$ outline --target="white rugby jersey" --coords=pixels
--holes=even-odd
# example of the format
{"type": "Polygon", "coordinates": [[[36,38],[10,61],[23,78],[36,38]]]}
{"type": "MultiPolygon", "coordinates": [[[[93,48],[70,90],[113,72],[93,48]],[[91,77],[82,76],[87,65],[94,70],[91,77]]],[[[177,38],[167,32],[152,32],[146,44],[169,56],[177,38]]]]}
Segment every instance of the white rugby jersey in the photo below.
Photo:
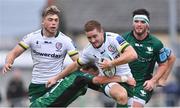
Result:
{"type": "MultiPolygon", "coordinates": [[[[109,32],[105,32],[104,35],[104,40],[105,38],[104,42],[100,48],[95,48],[90,44],[84,49],[79,59],[78,58],[78,62],[80,65],[84,65],[90,63],[91,63],[95,64],[98,68],[100,73],[100,76],[104,76],[104,74],[102,70],[102,69],[99,68],[98,63],[104,55],[105,54],[106,54],[110,55],[113,59],[118,58],[123,51],[128,45],[129,47],[129,43],[124,40],[123,37],[118,34],[109,32]]],[[[122,65],[116,66],[116,74],[114,75],[123,75],[130,74],[131,76],[131,72],[128,64],[124,64],[122,65]]]]}
{"type": "Polygon", "coordinates": [[[42,30],[38,30],[38,31],[33,32],[25,36],[24,37],[19,43],[19,45],[25,49],[31,48],[31,54],[33,62],[32,81],[32,83],[38,84],[42,84],[46,83],[49,78],[56,75],[60,72],[61,72],[63,68],[63,64],[66,54],[67,54],[70,56],[72,56],[78,53],[75,48],[72,42],[72,40],[61,32],[57,33],[58,34],[54,37],[48,37],[42,36],[42,30]]]}

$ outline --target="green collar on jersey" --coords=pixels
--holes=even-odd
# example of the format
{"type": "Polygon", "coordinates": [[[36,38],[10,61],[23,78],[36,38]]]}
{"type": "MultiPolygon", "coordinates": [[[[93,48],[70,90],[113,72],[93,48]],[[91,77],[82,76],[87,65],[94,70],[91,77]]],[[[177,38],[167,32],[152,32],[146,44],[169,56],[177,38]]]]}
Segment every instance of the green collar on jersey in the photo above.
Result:
{"type": "MultiPolygon", "coordinates": [[[[55,36],[55,38],[58,37],[59,33],[59,32],[58,30],[55,36]]],[[[41,29],[41,34],[43,37],[43,29],[41,29]]]]}

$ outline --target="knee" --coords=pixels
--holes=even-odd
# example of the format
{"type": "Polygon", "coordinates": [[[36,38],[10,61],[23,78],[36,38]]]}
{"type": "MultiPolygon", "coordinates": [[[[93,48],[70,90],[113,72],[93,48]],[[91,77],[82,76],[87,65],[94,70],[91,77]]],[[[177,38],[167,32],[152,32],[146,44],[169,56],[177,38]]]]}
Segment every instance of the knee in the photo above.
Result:
{"type": "Polygon", "coordinates": [[[128,103],[128,99],[127,92],[125,91],[118,91],[120,90],[116,91],[116,93],[114,90],[113,94],[111,91],[111,96],[116,100],[118,104],[124,105],[128,103]]]}
{"type": "Polygon", "coordinates": [[[118,103],[122,105],[124,105],[128,103],[128,98],[127,93],[120,93],[119,96],[118,94],[116,98],[117,102],[118,103]]]}

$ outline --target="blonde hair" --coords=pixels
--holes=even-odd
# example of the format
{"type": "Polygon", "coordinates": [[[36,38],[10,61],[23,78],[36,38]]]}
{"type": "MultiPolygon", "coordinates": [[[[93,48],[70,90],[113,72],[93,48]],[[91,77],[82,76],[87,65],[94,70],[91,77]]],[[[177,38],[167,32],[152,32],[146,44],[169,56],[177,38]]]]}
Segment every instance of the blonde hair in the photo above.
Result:
{"type": "Polygon", "coordinates": [[[48,7],[43,11],[42,16],[43,18],[50,14],[54,15],[54,14],[58,15],[59,18],[60,16],[60,10],[54,5],[52,5],[48,7]]]}

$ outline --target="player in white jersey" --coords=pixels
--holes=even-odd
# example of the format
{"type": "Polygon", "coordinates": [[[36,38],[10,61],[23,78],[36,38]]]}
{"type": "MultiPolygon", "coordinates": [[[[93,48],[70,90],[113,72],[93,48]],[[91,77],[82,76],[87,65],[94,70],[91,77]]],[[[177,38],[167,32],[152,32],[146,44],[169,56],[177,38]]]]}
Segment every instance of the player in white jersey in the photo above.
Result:
{"type": "MultiPolygon", "coordinates": [[[[76,79],[76,76],[71,76],[75,79],[71,80],[67,79],[63,80],[62,85],[57,84],[56,88],[59,87],[59,89],[58,90],[54,89],[55,93],[51,91],[56,96],[58,97],[55,98],[50,96],[45,98],[51,98],[49,101],[38,101],[37,98],[44,95],[44,94],[48,92],[51,88],[47,89],[45,86],[45,84],[49,78],[54,76],[58,74],[58,73],[62,71],[64,60],[67,53],[70,56],[74,62],[78,57],[78,52],[74,46],[71,39],[58,30],[59,26],[60,18],[60,13],[59,9],[55,6],[51,6],[46,8],[43,12],[42,17],[42,29],[39,30],[31,33],[25,36],[13,50],[7,55],[4,67],[3,68],[3,73],[5,73],[11,70],[12,65],[15,59],[28,49],[31,49],[31,53],[33,61],[32,81],[29,87],[29,92],[30,102],[35,103],[33,106],[56,106],[60,105],[55,102],[58,101],[59,96],[61,96],[67,88],[67,87],[71,87],[71,86],[76,79]],[[63,83],[66,83],[66,86],[63,86],[63,83]],[[69,82],[72,81],[72,83],[67,83],[65,82],[69,82]],[[52,104],[56,103],[56,105],[52,104]]],[[[65,103],[66,105],[65,100],[61,101],[61,106],[64,106],[65,103]]],[[[83,84],[82,87],[84,86],[83,84]]],[[[78,89],[80,88],[75,88],[78,89]]],[[[73,95],[75,94],[70,94],[73,95]]]]}
{"type": "Polygon", "coordinates": [[[31,49],[31,53],[33,61],[33,65],[34,65],[32,73],[32,80],[31,82],[35,84],[45,84],[50,77],[54,76],[63,69],[63,64],[66,54],[73,56],[73,55],[78,53],[72,43],[72,40],[61,32],[57,32],[56,37],[54,37],[50,38],[43,35],[43,31],[41,30],[39,30],[28,35],[23,38],[23,39],[19,44],[22,48],[27,49],[30,47],[31,49]]]}
{"type": "MultiPolygon", "coordinates": [[[[91,63],[95,64],[99,69],[100,73],[100,75],[104,75],[103,74],[102,70],[104,70],[104,66],[108,65],[108,68],[111,68],[116,67],[116,72],[115,76],[123,76],[125,77],[121,77],[121,82],[123,82],[127,81],[127,77],[132,77],[130,70],[127,64],[127,63],[136,59],[137,55],[135,51],[120,35],[112,33],[104,32],[99,22],[92,20],[88,21],[85,25],[85,32],[90,43],[90,45],[86,48],[84,50],[77,62],[74,62],[66,68],[56,76],[49,79],[47,85],[50,86],[60,79],[76,70],[81,66],[91,63]],[[104,59],[104,61],[100,62],[99,61],[103,55],[103,54],[108,53],[111,57],[112,55],[112,60],[107,64],[108,59],[104,59]]],[[[128,98],[126,89],[118,83],[114,82],[106,85],[104,91],[107,95],[115,99],[118,103],[123,104],[127,104],[128,98]]],[[[133,78],[132,85],[135,85],[135,81],[133,78]]]]}
{"type": "MultiPolygon", "coordinates": [[[[102,45],[98,48],[94,48],[92,44],[89,44],[84,50],[79,60],[80,64],[87,64],[91,62],[92,62],[98,67],[100,74],[98,75],[103,76],[108,76],[104,73],[103,69],[100,68],[99,64],[100,60],[105,59],[106,59],[106,54],[108,57],[109,55],[111,59],[115,59],[119,57],[120,56],[119,51],[120,53],[122,49],[124,46],[124,48],[128,46],[128,43],[124,41],[122,37],[118,34],[109,32],[105,32],[104,34],[104,38],[105,40],[102,45]],[[119,43],[120,42],[122,43],[119,43]]],[[[115,67],[116,70],[115,75],[124,76],[122,75],[127,75],[132,76],[130,69],[127,63],[125,64],[119,65],[115,67]]]]}

